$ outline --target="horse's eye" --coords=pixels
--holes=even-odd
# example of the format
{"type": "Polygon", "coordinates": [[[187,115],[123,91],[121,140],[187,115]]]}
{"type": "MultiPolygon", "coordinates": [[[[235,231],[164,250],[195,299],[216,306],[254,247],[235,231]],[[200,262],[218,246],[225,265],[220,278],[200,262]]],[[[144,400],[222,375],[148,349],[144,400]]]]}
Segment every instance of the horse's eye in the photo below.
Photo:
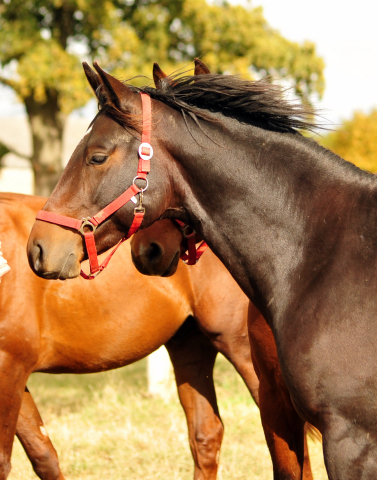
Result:
{"type": "Polygon", "coordinates": [[[103,164],[107,159],[109,157],[105,155],[94,155],[91,159],[90,163],[92,164],[99,165],[103,164]]]}

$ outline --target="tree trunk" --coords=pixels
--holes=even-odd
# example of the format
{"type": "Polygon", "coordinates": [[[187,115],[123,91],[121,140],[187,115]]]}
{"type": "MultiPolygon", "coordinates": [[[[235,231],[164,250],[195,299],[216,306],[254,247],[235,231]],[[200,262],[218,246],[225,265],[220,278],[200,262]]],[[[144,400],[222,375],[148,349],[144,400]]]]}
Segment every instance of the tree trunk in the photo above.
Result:
{"type": "Polygon", "coordinates": [[[64,126],[67,116],[60,111],[58,100],[58,93],[51,89],[46,91],[46,99],[42,102],[35,101],[34,94],[24,99],[32,135],[32,146],[33,150],[31,161],[34,173],[34,192],[36,195],[49,196],[56,184],[63,170],[62,163],[62,143],[64,126]]]}

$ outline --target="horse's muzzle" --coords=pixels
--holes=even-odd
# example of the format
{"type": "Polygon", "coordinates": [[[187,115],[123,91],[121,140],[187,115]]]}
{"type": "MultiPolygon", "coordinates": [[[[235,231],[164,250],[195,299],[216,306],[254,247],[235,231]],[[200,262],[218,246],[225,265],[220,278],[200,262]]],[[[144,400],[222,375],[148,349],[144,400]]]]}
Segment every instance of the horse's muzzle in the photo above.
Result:
{"type": "Polygon", "coordinates": [[[51,230],[51,235],[38,236],[38,222],[37,222],[30,235],[27,247],[27,252],[29,264],[34,273],[40,277],[46,279],[58,279],[63,280],[79,276],[80,272],[80,262],[83,256],[82,241],[79,235],[66,230],[60,229],[65,235],[65,241],[61,238],[57,239],[53,234],[58,232],[59,227],[48,225],[47,229],[51,230]]]}

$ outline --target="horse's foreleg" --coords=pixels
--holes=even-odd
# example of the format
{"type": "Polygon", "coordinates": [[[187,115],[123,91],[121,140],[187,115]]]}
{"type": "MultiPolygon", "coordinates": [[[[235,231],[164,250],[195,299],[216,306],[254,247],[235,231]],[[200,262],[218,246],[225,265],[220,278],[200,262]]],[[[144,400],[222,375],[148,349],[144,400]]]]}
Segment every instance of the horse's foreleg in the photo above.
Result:
{"type": "Polygon", "coordinates": [[[23,393],[29,373],[21,363],[17,362],[18,358],[4,351],[0,351],[0,480],[4,480],[8,477],[11,467],[11,456],[17,420],[22,400],[23,393]]]}
{"type": "MultiPolygon", "coordinates": [[[[324,458],[329,480],[375,480],[377,477],[377,455],[375,431],[375,422],[374,418],[369,418],[369,423],[363,423],[359,424],[357,420],[349,416],[347,409],[342,410],[347,414],[343,415],[336,411],[329,409],[322,418],[322,431],[324,458]]],[[[362,422],[366,419],[360,416],[362,422]]],[[[370,417],[375,417],[372,413],[370,417]]]]}
{"type": "Polygon", "coordinates": [[[198,328],[193,320],[189,319],[178,332],[166,345],[173,364],[180,400],[185,412],[188,425],[190,445],[195,464],[194,480],[215,480],[217,475],[219,456],[223,433],[223,427],[218,410],[213,380],[213,368],[217,352],[208,339],[198,328]]]}
{"type": "Polygon", "coordinates": [[[273,464],[275,480],[292,480],[298,478],[308,480],[312,478],[310,470],[304,476],[304,443],[305,439],[304,428],[304,423],[294,410],[293,406],[289,405],[289,396],[288,392],[282,392],[281,387],[274,385],[270,378],[265,378],[261,374],[260,381],[260,406],[261,418],[266,440],[270,451],[273,464]]]}
{"type": "Polygon", "coordinates": [[[26,453],[30,461],[37,476],[43,480],[64,480],[64,477],[60,470],[58,458],[55,450],[44,426],[42,419],[31,395],[27,388],[25,388],[20,411],[17,423],[16,434],[26,453]]]}
{"type": "Polygon", "coordinates": [[[275,480],[295,480],[299,479],[312,480],[312,474],[308,455],[305,456],[305,434],[304,427],[305,423],[299,416],[294,408],[288,391],[283,380],[278,361],[276,346],[272,332],[264,319],[251,303],[249,313],[249,335],[253,361],[260,381],[259,392],[259,404],[263,428],[272,459],[275,480]]]}

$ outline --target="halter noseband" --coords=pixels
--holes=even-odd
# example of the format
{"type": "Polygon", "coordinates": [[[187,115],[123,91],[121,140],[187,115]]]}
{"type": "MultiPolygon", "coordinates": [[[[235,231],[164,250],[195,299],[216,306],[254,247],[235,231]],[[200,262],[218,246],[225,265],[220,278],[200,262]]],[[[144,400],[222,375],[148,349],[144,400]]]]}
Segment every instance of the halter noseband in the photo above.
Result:
{"type": "Polygon", "coordinates": [[[42,210],[37,213],[36,219],[55,224],[68,227],[76,230],[84,237],[90,265],[90,274],[88,275],[81,270],[80,275],[85,279],[94,279],[108,264],[112,256],[122,243],[137,231],[143,220],[145,212],[143,205],[143,193],[148,187],[147,175],[150,170],[150,160],[153,155],[153,149],[150,144],[151,138],[151,100],[149,95],[140,92],[142,103],[142,133],[141,144],[139,147],[139,160],[137,174],[134,179],[132,185],[125,192],[103,209],[92,217],[88,217],[78,220],[71,217],[65,216],[42,210]],[[121,240],[107,257],[101,265],[99,265],[94,235],[96,228],[110,216],[131,200],[135,205],[137,202],[135,195],[139,194],[139,205],[135,207],[133,221],[127,235],[121,240]],[[146,184],[145,188],[140,188],[134,183],[138,179],[145,180],[146,184]]]}

